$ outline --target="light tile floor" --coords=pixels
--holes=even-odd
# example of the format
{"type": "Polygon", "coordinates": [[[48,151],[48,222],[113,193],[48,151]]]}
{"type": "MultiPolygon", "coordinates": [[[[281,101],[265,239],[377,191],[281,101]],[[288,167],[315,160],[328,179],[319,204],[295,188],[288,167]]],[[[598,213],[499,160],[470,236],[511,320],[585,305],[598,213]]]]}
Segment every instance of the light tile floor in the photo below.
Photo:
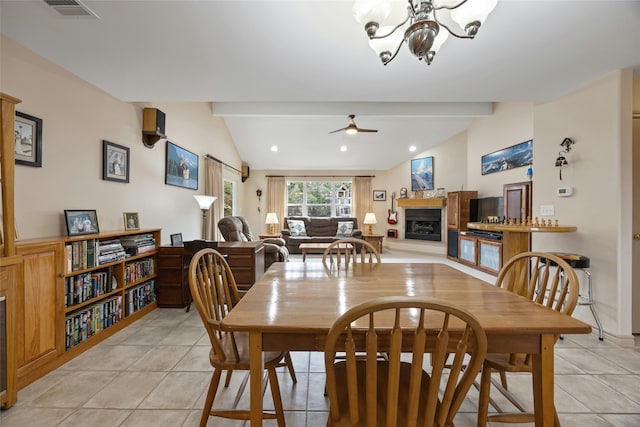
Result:
{"type": "MultiPolygon", "coordinates": [[[[154,427],[197,426],[211,372],[208,360],[209,342],[195,309],[187,313],[181,309],[158,309],[20,391],[17,405],[0,413],[0,427],[77,426],[94,427],[154,427]]],[[[556,345],[556,403],[562,425],[566,427],[614,426],[619,427],[640,427],[640,346],[621,346],[606,338],[604,342],[599,341],[596,334],[567,336],[556,345]]],[[[325,380],[322,353],[292,353],[298,381],[294,386],[289,376],[284,370],[279,376],[288,427],[321,427],[325,425],[327,414],[327,401],[323,394],[325,380]]],[[[472,388],[455,421],[457,427],[475,426],[478,392],[472,388]]],[[[529,375],[511,375],[509,381],[509,388],[518,395],[527,408],[531,409],[531,384],[529,375]]],[[[384,262],[449,262],[444,258],[385,251],[382,255],[384,262]]],[[[242,375],[235,374],[229,389],[223,390],[216,399],[216,406],[229,406],[242,375]]],[[[208,426],[242,426],[242,422],[210,418],[208,426]]],[[[500,406],[510,411],[510,404],[496,393],[491,393],[500,406]]],[[[477,274],[473,269],[464,270],[491,281],[493,277],[477,274]]],[[[318,256],[309,256],[306,262],[319,262],[318,256]]],[[[265,407],[272,407],[268,394],[265,398],[265,407]]],[[[300,256],[292,256],[292,262],[300,262],[300,256]]],[[[264,425],[275,426],[275,421],[267,421],[264,425]]]]}

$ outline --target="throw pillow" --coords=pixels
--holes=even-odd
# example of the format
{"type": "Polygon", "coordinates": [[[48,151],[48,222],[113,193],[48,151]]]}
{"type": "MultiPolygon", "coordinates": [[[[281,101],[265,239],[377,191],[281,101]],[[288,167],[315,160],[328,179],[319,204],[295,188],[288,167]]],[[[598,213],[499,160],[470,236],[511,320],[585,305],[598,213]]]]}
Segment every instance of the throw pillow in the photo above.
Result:
{"type": "Polygon", "coordinates": [[[307,236],[306,229],[304,221],[300,220],[287,220],[288,227],[290,231],[292,236],[307,236]]]}
{"type": "Polygon", "coordinates": [[[350,237],[352,236],[353,228],[353,221],[346,221],[344,222],[338,222],[337,232],[336,233],[336,237],[350,237]]]}

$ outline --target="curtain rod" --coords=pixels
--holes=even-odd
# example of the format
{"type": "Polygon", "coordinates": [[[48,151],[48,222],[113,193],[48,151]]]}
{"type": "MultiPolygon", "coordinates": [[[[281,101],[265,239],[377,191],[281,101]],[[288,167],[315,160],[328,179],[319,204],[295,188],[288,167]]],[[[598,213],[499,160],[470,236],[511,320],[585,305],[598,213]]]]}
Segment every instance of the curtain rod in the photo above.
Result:
{"type": "Polygon", "coordinates": [[[218,162],[227,167],[241,174],[242,174],[242,171],[216,158],[209,154],[206,154],[205,157],[218,162]]]}
{"type": "Polygon", "coordinates": [[[273,177],[296,178],[375,178],[375,175],[266,175],[267,178],[273,177]]]}

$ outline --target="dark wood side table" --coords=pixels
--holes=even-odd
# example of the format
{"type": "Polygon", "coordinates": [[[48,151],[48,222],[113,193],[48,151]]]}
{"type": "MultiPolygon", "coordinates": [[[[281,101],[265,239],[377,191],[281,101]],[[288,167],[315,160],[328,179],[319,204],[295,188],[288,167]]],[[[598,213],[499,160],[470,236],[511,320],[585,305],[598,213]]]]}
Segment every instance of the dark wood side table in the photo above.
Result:
{"type": "Polygon", "coordinates": [[[259,239],[276,238],[280,238],[282,234],[278,233],[262,233],[264,234],[259,234],[259,239]]]}
{"type": "Polygon", "coordinates": [[[362,233],[362,238],[366,241],[372,244],[373,246],[378,248],[378,252],[382,254],[382,248],[383,248],[382,244],[384,236],[383,234],[367,233],[362,233]]]}
{"type": "MultiPolygon", "coordinates": [[[[182,246],[159,246],[158,251],[158,275],[156,281],[157,302],[159,307],[170,308],[181,308],[188,307],[191,301],[188,279],[189,264],[193,253],[182,246]]],[[[219,242],[217,250],[224,255],[227,255],[227,261],[230,266],[239,289],[247,290],[264,274],[264,244],[260,241],[254,242],[219,242]]]]}

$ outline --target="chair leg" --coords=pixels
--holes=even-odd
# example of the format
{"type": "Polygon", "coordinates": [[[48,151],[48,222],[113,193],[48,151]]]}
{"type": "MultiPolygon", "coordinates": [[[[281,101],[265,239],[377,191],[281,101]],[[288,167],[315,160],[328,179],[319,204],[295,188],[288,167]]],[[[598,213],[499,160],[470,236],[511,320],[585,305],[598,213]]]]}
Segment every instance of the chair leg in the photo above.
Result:
{"type": "Polygon", "coordinates": [[[274,406],[278,427],[286,427],[284,416],[284,412],[281,397],[277,375],[275,368],[268,369],[269,380],[274,406]]]}
{"type": "Polygon", "coordinates": [[[293,364],[290,353],[286,352],[284,357],[287,368],[294,384],[297,383],[297,379],[293,365],[293,364]]]}
{"type": "Polygon", "coordinates": [[[225,380],[224,387],[228,387],[230,383],[231,377],[233,372],[232,370],[228,370],[226,375],[225,380]]]}
{"type": "Polygon", "coordinates": [[[210,415],[213,403],[215,397],[222,373],[220,369],[214,369],[212,377],[208,390],[207,395],[203,409],[200,422],[200,427],[206,427],[206,425],[210,415]]]}
{"type": "Polygon", "coordinates": [[[483,366],[481,374],[481,378],[479,395],[478,410],[477,427],[485,427],[487,423],[490,390],[491,384],[491,373],[492,369],[487,366],[483,366]]]}
{"type": "Polygon", "coordinates": [[[502,386],[505,390],[508,389],[507,385],[507,381],[506,372],[502,371],[500,371],[500,378],[502,386]]]}

